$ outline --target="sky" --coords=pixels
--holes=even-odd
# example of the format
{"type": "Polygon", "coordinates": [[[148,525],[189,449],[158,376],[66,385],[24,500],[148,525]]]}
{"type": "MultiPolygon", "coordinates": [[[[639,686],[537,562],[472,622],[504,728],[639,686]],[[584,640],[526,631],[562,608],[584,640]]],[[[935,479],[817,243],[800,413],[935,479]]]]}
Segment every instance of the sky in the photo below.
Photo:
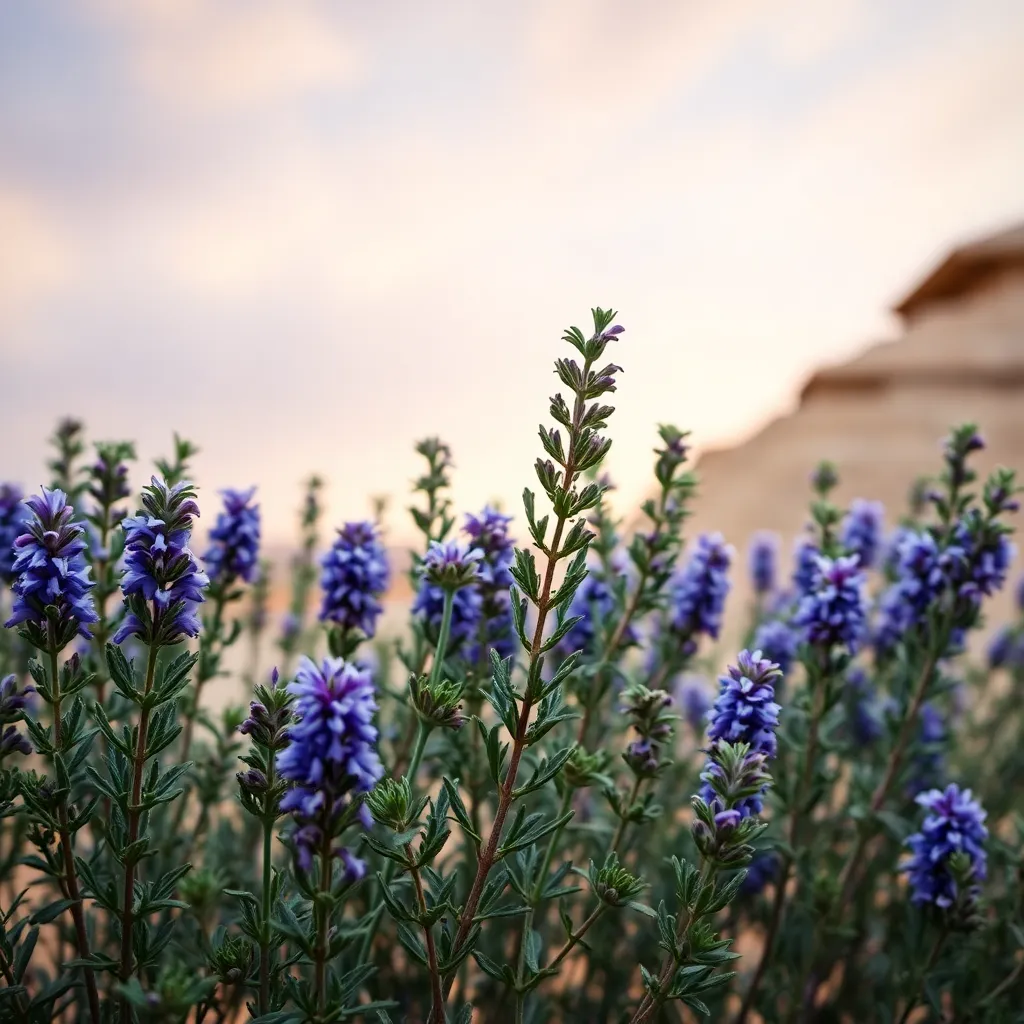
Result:
{"type": "Polygon", "coordinates": [[[519,0],[360,3],[244,0],[38,0],[0,5],[0,450],[0,476],[33,488],[44,481],[45,438],[60,415],[83,417],[94,439],[134,438],[139,448],[138,486],[177,429],[201,446],[194,472],[207,501],[217,487],[258,484],[267,538],[284,543],[293,534],[303,477],[323,474],[330,522],[367,516],[372,494],[392,497],[391,530],[402,535],[418,437],[439,434],[454,451],[456,508],[472,511],[492,499],[513,510],[530,481],[565,326],[587,327],[591,306],[614,307],[625,330],[612,355],[623,366],[609,464],[623,509],[646,492],[659,421],[690,429],[699,449],[736,443],[791,407],[806,376],[899,331],[888,310],[953,243],[1024,218],[1024,5],[1017,0],[717,0],[519,0]]]}

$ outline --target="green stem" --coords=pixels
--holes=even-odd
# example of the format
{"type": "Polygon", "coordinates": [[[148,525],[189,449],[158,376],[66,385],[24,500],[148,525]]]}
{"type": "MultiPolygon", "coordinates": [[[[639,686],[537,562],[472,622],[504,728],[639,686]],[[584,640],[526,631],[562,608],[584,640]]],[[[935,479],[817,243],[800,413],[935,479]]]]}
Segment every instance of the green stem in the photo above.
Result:
{"type": "MultiPolygon", "coordinates": [[[[128,833],[126,849],[138,841],[141,810],[141,802],[150,710],[148,705],[143,707],[138,728],[132,766],[132,785],[128,807],[128,833]]],[[[122,911],[120,979],[124,984],[130,979],[133,969],[134,888],[137,862],[133,852],[125,868],[122,911]]],[[[148,697],[154,683],[159,648],[154,642],[149,648],[144,694],[148,697]]],[[[131,1018],[128,1000],[121,998],[121,1019],[126,1024],[131,1018]]]]}
{"type": "Polygon", "coordinates": [[[326,899],[316,902],[315,909],[317,920],[317,939],[314,954],[314,967],[315,973],[314,988],[316,999],[318,1016],[323,1017],[326,1006],[326,967],[329,951],[328,946],[330,910],[326,897],[330,895],[332,872],[331,841],[329,829],[323,827],[324,838],[320,856],[320,891],[326,899]]]}
{"type": "Polygon", "coordinates": [[[916,1007],[925,983],[930,972],[938,960],[949,933],[948,927],[943,929],[933,946],[927,962],[917,978],[912,995],[899,1019],[898,1024],[905,1024],[914,1008],[916,1007]]]}
{"type": "Polygon", "coordinates": [[[204,657],[200,659],[200,669],[196,677],[195,691],[187,707],[183,728],[180,761],[183,763],[188,761],[193,738],[195,720],[199,714],[201,693],[204,683],[215,674],[210,668],[215,646],[220,643],[225,601],[224,595],[227,583],[217,586],[216,592],[213,596],[213,612],[211,624],[208,631],[204,629],[204,637],[209,635],[209,645],[204,657]]]}
{"type": "MultiPolygon", "coordinates": [[[[666,1001],[669,984],[681,963],[674,954],[666,954],[658,978],[658,995],[654,996],[648,991],[629,1024],[642,1024],[653,1016],[666,1001]]],[[[685,907],[676,930],[677,942],[681,942],[703,915],[690,915],[689,910],[685,907]]],[[[706,884],[715,874],[717,867],[713,862],[706,860],[702,864],[701,881],[706,884]]]]}
{"type": "MultiPolygon", "coordinates": [[[[871,816],[881,810],[897,777],[909,744],[939,656],[939,652],[945,649],[949,621],[939,628],[938,636],[926,658],[912,695],[911,702],[889,759],[884,776],[874,791],[870,805],[871,816]]],[[[855,890],[860,863],[867,849],[871,837],[867,828],[870,818],[861,824],[857,840],[839,875],[839,897],[833,911],[836,920],[840,919],[855,890]]],[[[809,1018],[824,969],[823,964],[812,961],[810,969],[805,972],[796,996],[803,999],[803,1018],[809,1018]]]]}
{"type": "MultiPolygon", "coordinates": [[[[473,927],[477,909],[487,878],[495,862],[504,825],[514,797],[515,784],[526,743],[533,704],[531,692],[528,686],[520,709],[505,777],[499,787],[497,808],[490,832],[478,859],[476,873],[467,899],[459,914],[459,926],[451,946],[453,958],[461,952],[473,927]]],[[[532,678],[542,651],[548,615],[553,607],[552,596],[557,563],[563,555],[560,550],[563,533],[570,516],[564,512],[557,512],[550,545],[546,547],[546,565],[540,590],[535,604],[537,616],[529,652],[527,678],[532,678]]],[[[569,448],[563,467],[561,489],[570,494],[579,474],[577,467],[578,455],[576,448],[586,410],[586,398],[579,391],[574,402],[569,448]]],[[[455,971],[449,971],[444,980],[444,992],[446,999],[455,978],[455,971]]],[[[593,361],[587,358],[581,371],[583,381],[588,380],[593,361]]],[[[432,1024],[440,1024],[431,1015],[432,1024]]]]}
{"type": "MultiPolygon", "coordinates": [[[[782,859],[775,891],[770,921],[756,969],[733,1024],[743,1024],[752,1008],[759,987],[770,960],[776,937],[782,921],[786,897],[786,890],[793,864],[793,853],[787,853],[782,859]]],[[[824,709],[826,679],[820,679],[815,692],[804,762],[790,815],[788,843],[790,851],[795,851],[798,846],[807,791],[812,782],[819,735],[820,722],[824,709]]]]}
{"type": "MultiPolygon", "coordinates": [[[[568,821],[559,825],[552,833],[549,839],[533,892],[532,903],[535,905],[540,902],[542,891],[562,833],[568,821]]],[[[570,808],[574,791],[567,786],[562,798],[557,815],[558,818],[563,818],[570,808]]]]}
{"type": "Polygon", "coordinates": [[[637,799],[644,780],[642,776],[637,776],[627,801],[626,813],[621,816],[611,842],[610,847],[610,852],[617,852],[619,846],[625,835],[629,822],[628,813],[632,808],[637,799]]]}
{"type": "Polygon", "coordinates": [[[268,791],[263,822],[262,885],[260,935],[259,1000],[258,1008],[260,1016],[269,1012],[270,994],[271,912],[272,874],[272,844],[275,820],[272,808],[273,799],[271,795],[275,782],[276,757],[270,754],[267,775],[267,787],[268,791]]]}
{"type": "MultiPolygon", "coordinates": [[[[70,908],[72,916],[79,956],[85,960],[90,956],[90,952],[82,902],[77,877],[67,810],[66,798],[62,798],[57,808],[60,843],[68,898],[74,901],[70,908]]],[[[55,757],[59,755],[62,743],[61,698],[58,659],[54,628],[51,623],[48,627],[50,669],[54,719],[54,739],[55,757]]],[[[94,970],[90,967],[83,967],[83,975],[85,980],[91,1020],[95,1024],[100,1024],[100,1005],[94,970]]]]}
{"type": "Polygon", "coordinates": [[[451,623],[453,615],[454,591],[445,589],[444,595],[441,624],[429,681],[432,687],[440,681],[444,657],[450,636],[451,623]]]}
{"type": "MultiPolygon", "coordinates": [[[[432,999],[432,1007],[431,1012],[441,1024],[446,1021],[444,1001],[432,928],[424,919],[422,923],[428,957],[428,967],[430,976],[432,999]]],[[[410,843],[405,845],[405,850],[409,869],[415,888],[421,916],[425,919],[428,911],[420,873],[415,864],[415,857],[410,843]]]]}
{"type": "MultiPolygon", "coordinates": [[[[414,747],[406,775],[414,787],[415,781],[432,727],[417,716],[417,729],[414,747]]],[[[383,901],[376,906],[360,946],[357,963],[362,964],[367,962],[385,910],[383,901]]],[[[382,874],[383,883],[386,887],[393,880],[397,864],[389,859],[382,874]]]]}
{"type": "Polygon", "coordinates": [[[554,958],[547,966],[550,969],[558,966],[578,943],[595,922],[607,911],[607,904],[602,902],[584,921],[579,928],[573,931],[554,958]]]}
{"type": "Polygon", "coordinates": [[[1011,988],[1024,972],[1024,960],[1021,960],[1006,977],[991,990],[977,1005],[979,1009],[992,1005],[997,999],[1011,988]]]}

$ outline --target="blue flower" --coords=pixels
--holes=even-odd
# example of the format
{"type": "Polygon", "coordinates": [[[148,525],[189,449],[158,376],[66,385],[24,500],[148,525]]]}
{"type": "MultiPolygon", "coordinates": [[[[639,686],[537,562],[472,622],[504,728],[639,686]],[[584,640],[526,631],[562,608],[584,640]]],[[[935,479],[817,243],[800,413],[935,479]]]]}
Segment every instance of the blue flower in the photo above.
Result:
{"type": "Polygon", "coordinates": [[[779,538],[777,534],[761,530],[753,536],[748,554],[750,577],[756,594],[763,595],[774,591],[776,583],[779,538]]]}
{"type": "Polygon", "coordinates": [[[321,588],[324,594],[319,620],[335,623],[344,630],[358,629],[367,637],[373,637],[382,608],[379,598],[387,590],[390,574],[385,548],[379,538],[378,529],[370,522],[349,522],[340,530],[331,549],[322,560],[321,588]]]}
{"type": "Polygon", "coordinates": [[[913,903],[931,903],[941,908],[948,908],[956,902],[958,895],[957,882],[951,869],[950,858],[955,853],[965,853],[970,863],[970,894],[977,891],[976,883],[986,878],[987,856],[984,846],[989,833],[984,823],[986,814],[969,789],[963,790],[956,784],[950,784],[943,790],[933,789],[917,796],[917,803],[928,812],[920,830],[905,841],[913,856],[903,869],[908,873],[913,903]]]}
{"type": "MultiPolygon", "coordinates": [[[[487,505],[478,517],[467,513],[463,530],[470,538],[473,548],[483,553],[480,569],[479,590],[482,602],[482,620],[484,648],[493,648],[503,659],[514,653],[516,645],[509,588],[513,582],[510,569],[514,561],[514,542],[508,531],[512,516],[505,515],[487,505]]],[[[468,655],[471,661],[479,661],[483,653],[479,645],[474,645],[468,655]]]]}
{"type": "Polygon", "coordinates": [[[84,525],[74,520],[75,511],[63,491],[43,488],[41,494],[27,499],[26,504],[32,515],[25,523],[25,531],[15,541],[15,558],[12,566],[14,601],[12,617],[6,622],[7,628],[24,622],[34,644],[41,649],[48,649],[53,641],[60,650],[76,635],[91,638],[88,625],[98,620],[90,592],[94,586],[85,557],[86,544],[84,525]],[[45,609],[50,606],[56,607],[57,616],[53,626],[54,637],[50,639],[45,609]]]}
{"type": "MultiPolygon", "coordinates": [[[[761,656],[761,651],[745,651],[739,654],[736,667],[730,666],[726,674],[719,677],[720,691],[711,713],[707,733],[709,740],[748,744],[752,753],[774,758],[777,751],[776,732],[780,707],[775,701],[774,685],[780,676],[779,667],[761,656]]],[[[738,806],[743,816],[760,813],[763,805],[762,793],[743,800],[738,806]]],[[[715,797],[710,785],[705,785],[701,795],[709,802],[715,797]]],[[[705,770],[713,770],[713,760],[709,760],[705,770]]]]}
{"type": "Polygon", "coordinates": [[[987,654],[988,665],[992,669],[1005,667],[1014,670],[1024,666],[1024,639],[1019,630],[1010,626],[1002,626],[993,636],[989,644],[987,654]]]}
{"type": "Polygon", "coordinates": [[[798,599],[810,591],[813,587],[816,576],[817,566],[817,561],[821,554],[819,548],[811,542],[805,539],[798,541],[794,555],[795,566],[792,578],[793,585],[798,599]]]}
{"type": "Polygon", "coordinates": [[[17,724],[24,719],[28,701],[28,695],[36,691],[30,686],[19,690],[17,678],[13,673],[0,680],[0,763],[9,754],[16,752],[28,755],[32,753],[32,748],[25,736],[18,731],[17,724]]]}
{"type": "Polygon", "coordinates": [[[871,745],[881,737],[884,731],[883,717],[876,692],[866,672],[861,667],[855,667],[848,672],[845,682],[845,700],[847,711],[847,728],[851,739],[858,747],[866,747],[871,745]]]}
{"type": "Polygon", "coordinates": [[[673,586],[671,598],[672,628],[680,636],[688,640],[704,634],[717,639],[720,631],[725,601],[730,588],[728,577],[733,551],[724,541],[720,533],[702,535],[697,538],[696,547],[673,586]]]}
{"type": "Polygon", "coordinates": [[[9,483],[0,484],[0,582],[10,585],[14,579],[13,567],[15,555],[14,547],[16,539],[22,532],[29,515],[28,510],[23,501],[24,495],[17,485],[9,483]]]}
{"type": "Polygon", "coordinates": [[[456,539],[443,542],[431,541],[420,570],[421,577],[428,583],[438,586],[445,590],[455,590],[476,584],[481,580],[481,566],[484,556],[483,551],[477,548],[471,548],[456,539]]]}
{"type": "Polygon", "coordinates": [[[1024,611],[1024,576],[1022,576],[1018,581],[1015,593],[1015,602],[1016,606],[1019,611],[1024,611]]]}
{"type": "Polygon", "coordinates": [[[840,542],[849,553],[858,557],[862,567],[866,569],[874,567],[881,545],[884,525],[884,507],[881,503],[862,499],[855,499],[851,504],[849,511],[843,520],[840,532],[840,542]]]}
{"type": "Polygon", "coordinates": [[[966,552],[966,570],[958,588],[958,596],[976,605],[980,604],[982,597],[992,595],[1004,586],[1016,549],[1004,532],[993,536],[982,536],[970,529],[969,518],[964,524],[964,530],[967,536],[961,543],[966,552]]]}
{"type": "Polygon", "coordinates": [[[466,514],[463,530],[470,538],[473,550],[481,552],[482,557],[479,568],[479,574],[482,584],[507,591],[513,582],[510,570],[514,560],[514,542],[507,531],[512,518],[487,505],[479,516],[466,514]]]}
{"type": "Polygon", "coordinates": [[[761,893],[767,884],[775,879],[777,875],[779,864],[778,856],[773,852],[758,851],[754,856],[747,868],[747,873],[740,887],[739,892],[744,895],[753,896],[761,893]]]}
{"type": "Polygon", "coordinates": [[[764,657],[778,665],[783,676],[787,675],[792,667],[796,657],[798,644],[798,637],[791,627],[784,621],[777,619],[772,619],[764,622],[756,629],[753,640],[753,647],[761,651],[764,657]]]}
{"type": "Polygon", "coordinates": [[[866,631],[867,611],[864,573],[856,556],[846,556],[835,559],[819,556],[816,561],[816,570],[811,587],[801,598],[793,622],[794,627],[805,630],[808,642],[822,647],[845,646],[851,653],[857,650],[866,631]]]}
{"type": "Polygon", "coordinates": [[[710,696],[704,679],[698,676],[688,675],[682,678],[676,688],[676,701],[682,710],[683,717],[698,737],[702,737],[707,724],[708,714],[712,706],[710,696]]]}
{"type": "Polygon", "coordinates": [[[260,538],[260,506],[251,504],[256,488],[252,487],[247,492],[228,489],[221,492],[225,503],[210,534],[211,546],[204,557],[211,582],[228,585],[238,578],[251,583],[258,569],[258,557],[260,538]]]}
{"type": "MultiPolygon", "coordinates": [[[[369,792],[384,773],[376,748],[378,733],[373,721],[377,706],[375,690],[369,671],[339,658],[325,657],[320,667],[304,656],[299,663],[295,680],[287,686],[295,701],[292,709],[298,721],[288,729],[289,745],[277,755],[278,774],[292,785],[281,800],[281,810],[292,815],[297,827],[292,836],[300,868],[309,871],[315,854],[334,841],[352,803],[353,796],[369,792]]],[[[361,878],[366,868],[344,848],[332,845],[331,852],[344,860],[349,879],[361,878]]],[[[364,827],[371,826],[365,805],[358,812],[364,827]]]]}
{"type": "Polygon", "coordinates": [[[125,599],[126,615],[114,638],[114,643],[120,643],[129,636],[136,635],[146,644],[161,646],[176,643],[184,636],[196,637],[201,629],[197,606],[205,600],[203,592],[209,582],[188,546],[194,518],[200,514],[191,484],[183,481],[172,487],[154,476],[143,492],[143,507],[136,516],[127,518],[121,523],[125,536],[125,569],[121,584],[125,599]]]}
{"type": "MultiPolygon", "coordinates": [[[[613,590],[601,572],[592,568],[572,599],[568,612],[568,617],[582,616],[559,643],[559,649],[567,655],[580,650],[589,655],[596,653],[598,636],[609,631],[611,618],[615,615],[617,602],[613,590]]],[[[621,642],[622,646],[634,645],[640,637],[631,622],[627,627],[621,642]]]]}

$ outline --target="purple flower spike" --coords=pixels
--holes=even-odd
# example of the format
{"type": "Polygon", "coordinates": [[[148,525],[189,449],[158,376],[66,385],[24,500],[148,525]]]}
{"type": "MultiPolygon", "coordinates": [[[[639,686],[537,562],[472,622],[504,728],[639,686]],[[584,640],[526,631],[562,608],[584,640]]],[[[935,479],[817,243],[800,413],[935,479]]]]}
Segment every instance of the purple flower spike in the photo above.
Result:
{"type": "MultiPolygon", "coordinates": [[[[287,687],[295,698],[294,711],[298,720],[289,730],[290,744],[276,757],[279,775],[293,784],[281,801],[281,810],[291,814],[297,826],[292,836],[300,868],[309,871],[315,854],[336,837],[335,828],[350,808],[353,794],[367,793],[385,773],[375,747],[378,735],[373,719],[377,708],[375,689],[369,672],[339,658],[325,658],[319,667],[306,656],[300,662],[295,680],[287,687]]],[[[342,858],[352,881],[362,876],[363,865],[340,847],[332,847],[332,853],[342,858]]]]}
{"type": "Polygon", "coordinates": [[[26,530],[15,541],[13,566],[15,599],[11,618],[6,623],[7,627],[24,624],[33,644],[41,649],[50,649],[49,622],[45,609],[53,606],[58,612],[52,627],[58,650],[62,648],[76,635],[91,638],[88,625],[98,620],[90,592],[94,586],[85,557],[85,526],[74,520],[75,512],[63,491],[43,488],[41,494],[29,498],[25,503],[31,515],[24,525],[26,530]]]}
{"type": "Polygon", "coordinates": [[[702,535],[698,538],[695,549],[675,584],[672,594],[672,627],[682,637],[688,639],[704,634],[714,638],[718,638],[726,598],[730,587],[728,577],[733,551],[719,533],[702,535]]]}
{"type": "Polygon", "coordinates": [[[210,580],[227,586],[237,579],[252,582],[258,569],[258,557],[260,538],[260,507],[251,503],[257,488],[253,487],[246,491],[228,490],[221,491],[225,503],[210,534],[211,546],[204,557],[210,580]]]}
{"type": "MultiPolygon", "coordinates": [[[[780,675],[779,667],[761,656],[761,651],[739,653],[736,666],[729,668],[727,674],[719,677],[720,691],[711,713],[708,729],[708,740],[749,744],[751,754],[774,759],[777,749],[776,729],[781,708],[775,701],[774,685],[780,675]]],[[[743,799],[738,806],[743,817],[760,813],[763,805],[762,794],[743,799]]],[[[715,795],[710,785],[704,785],[701,796],[710,803],[715,795]]],[[[714,764],[710,760],[704,771],[714,771],[714,764]]]]}
{"type": "Polygon", "coordinates": [[[904,870],[908,873],[913,902],[930,903],[942,908],[951,907],[958,897],[957,883],[950,868],[950,858],[955,853],[964,853],[969,859],[972,889],[977,889],[975,883],[985,879],[987,857],[984,845],[989,833],[984,823],[986,814],[969,789],[963,790],[956,784],[950,784],[943,790],[934,789],[919,795],[916,802],[928,812],[920,830],[905,841],[913,856],[904,870]]]}
{"type": "Polygon", "coordinates": [[[386,553],[374,524],[370,522],[349,522],[340,530],[331,550],[322,560],[321,587],[324,595],[319,620],[333,623],[345,630],[358,629],[367,637],[373,637],[382,608],[379,598],[387,590],[390,574],[386,553]]]}
{"type": "Polygon", "coordinates": [[[200,514],[191,485],[183,481],[172,488],[154,476],[143,494],[143,507],[136,516],[124,519],[126,559],[122,585],[126,608],[125,618],[113,641],[119,644],[130,635],[137,635],[145,644],[161,646],[175,643],[184,636],[197,636],[200,629],[198,605],[205,600],[204,591],[209,582],[188,546],[193,519],[200,514]]]}

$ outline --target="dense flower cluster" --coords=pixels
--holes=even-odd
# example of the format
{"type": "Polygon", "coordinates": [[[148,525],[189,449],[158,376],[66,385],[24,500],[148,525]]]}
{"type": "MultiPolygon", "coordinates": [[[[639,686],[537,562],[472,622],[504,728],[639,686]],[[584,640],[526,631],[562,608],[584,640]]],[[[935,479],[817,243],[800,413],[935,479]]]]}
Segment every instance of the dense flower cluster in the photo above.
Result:
{"type": "Polygon", "coordinates": [[[225,503],[210,534],[211,546],[204,557],[210,582],[229,584],[237,579],[252,582],[258,569],[258,558],[260,539],[260,507],[251,503],[257,488],[253,487],[245,491],[227,489],[221,492],[225,503]]]}
{"type": "Polygon", "coordinates": [[[43,488],[41,495],[34,495],[25,502],[32,515],[24,525],[26,530],[15,540],[15,557],[12,568],[15,577],[13,587],[15,597],[12,615],[5,625],[9,627],[23,623],[39,631],[37,647],[48,646],[50,641],[42,642],[49,621],[45,609],[51,605],[58,611],[53,626],[58,646],[62,647],[76,634],[86,638],[92,637],[87,625],[97,621],[91,590],[94,586],[85,557],[86,544],[84,525],[74,520],[75,512],[63,491],[43,488]]]}
{"type": "MultiPolygon", "coordinates": [[[[470,539],[473,548],[482,552],[479,587],[482,603],[482,622],[485,647],[495,649],[502,658],[512,655],[515,649],[511,603],[509,589],[513,581],[510,570],[514,560],[514,542],[508,530],[512,517],[501,513],[490,506],[486,506],[479,516],[467,514],[463,529],[470,539]]],[[[475,647],[468,656],[475,661],[479,660],[482,652],[475,647]]]]}
{"type": "Polygon", "coordinates": [[[798,598],[812,590],[815,582],[818,568],[818,559],[821,553],[818,547],[804,538],[797,543],[794,558],[794,571],[792,577],[793,586],[798,598]]]}
{"type": "Polygon", "coordinates": [[[445,542],[431,541],[421,567],[421,575],[425,581],[444,590],[454,590],[477,584],[482,578],[481,566],[484,556],[483,551],[478,548],[469,546],[457,540],[450,540],[445,542]]]}
{"type": "MultiPolygon", "coordinates": [[[[739,654],[736,666],[730,666],[726,674],[719,677],[720,692],[711,713],[707,732],[709,740],[748,744],[752,753],[774,759],[777,749],[776,729],[781,708],[774,700],[775,694],[774,686],[781,674],[777,665],[762,657],[762,651],[744,651],[739,654]]],[[[761,796],[757,795],[744,800],[739,808],[743,816],[760,813],[763,802],[761,796]]],[[[712,798],[711,787],[705,786],[702,794],[707,801],[712,798]]]]}
{"type": "Polygon", "coordinates": [[[456,653],[475,637],[483,612],[483,601],[478,584],[483,552],[454,540],[443,543],[432,542],[421,566],[422,581],[412,608],[413,614],[423,622],[429,636],[435,640],[440,632],[446,591],[453,594],[452,614],[447,649],[447,653],[456,653]]]}
{"type": "MultiPolygon", "coordinates": [[[[943,545],[931,529],[903,529],[895,539],[890,561],[891,571],[895,578],[879,600],[874,642],[880,653],[890,652],[901,637],[921,623],[929,609],[949,591],[968,608],[978,607],[983,596],[989,596],[1004,585],[1013,553],[1013,547],[1004,533],[984,530],[976,517],[969,515],[956,524],[947,543],[943,545]]],[[[951,647],[958,649],[962,643],[962,630],[955,630],[951,647]]]]}
{"type": "Polygon", "coordinates": [[[761,530],[753,536],[748,555],[750,577],[755,593],[761,595],[771,593],[776,586],[779,539],[777,534],[761,530]]]}
{"type": "Polygon", "coordinates": [[[821,556],[816,560],[816,569],[811,588],[802,596],[793,621],[794,626],[804,632],[809,643],[824,647],[843,645],[852,652],[857,650],[866,631],[867,609],[864,572],[856,556],[846,556],[835,559],[821,556]]]}
{"type": "Polygon", "coordinates": [[[671,600],[672,628],[679,636],[689,640],[704,634],[714,638],[718,638],[726,598],[730,588],[728,573],[731,563],[733,551],[720,534],[701,534],[697,539],[696,547],[673,586],[671,600]]]}
{"type": "Polygon", "coordinates": [[[913,856],[906,866],[914,903],[931,903],[941,908],[951,907],[958,899],[958,887],[950,863],[951,856],[959,852],[969,857],[971,888],[986,877],[986,852],[984,846],[989,832],[984,824],[986,814],[969,789],[961,790],[957,784],[950,784],[943,790],[934,789],[919,795],[916,802],[928,812],[920,830],[905,841],[913,856]]]}
{"type": "Polygon", "coordinates": [[[884,507],[881,503],[862,499],[855,499],[851,504],[849,511],[843,520],[840,533],[840,542],[848,553],[857,557],[862,567],[866,569],[873,567],[878,557],[882,542],[884,523],[884,507]]]}
{"type": "MultiPolygon", "coordinates": [[[[281,801],[281,810],[292,815],[297,826],[292,836],[299,866],[308,872],[312,866],[314,854],[325,850],[329,843],[331,854],[341,857],[351,881],[363,876],[366,867],[345,848],[334,844],[355,795],[369,792],[384,773],[376,748],[377,732],[373,720],[377,707],[374,686],[369,672],[339,658],[325,658],[319,667],[307,657],[301,658],[296,677],[287,688],[295,699],[293,710],[298,721],[289,728],[289,745],[277,755],[277,771],[292,785],[281,801]]],[[[368,812],[360,806],[360,818],[365,828],[370,825],[368,812]]]]}
{"type": "Polygon", "coordinates": [[[333,623],[345,630],[358,629],[367,637],[374,637],[377,622],[382,611],[380,597],[388,587],[390,575],[386,552],[375,525],[368,521],[347,523],[340,529],[331,549],[322,559],[321,588],[323,592],[320,620],[333,623]]]}
{"type": "Polygon", "coordinates": [[[753,647],[761,651],[764,657],[777,664],[783,676],[788,675],[796,658],[799,638],[792,628],[785,621],[778,619],[769,619],[757,627],[753,640],[753,647]]]}
{"type": "Polygon", "coordinates": [[[189,547],[193,518],[200,514],[191,484],[183,481],[170,488],[162,479],[154,477],[143,493],[143,508],[136,516],[126,518],[122,524],[126,539],[125,569],[121,586],[125,597],[126,615],[113,641],[120,644],[127,636],[136,635],[145,643],[162,645],[176,642],[183,636],[197,636],[200,629],[198,606],[204,599],[204,590],[209,582],[189,547]]]}
{"type": "Polygon", "coordinates": [[[24,503],[24,496],[20,488],[13,484],[5,483],[0,485],[0,582],[10,585],[14,580],[13,566],[15,554],[14,545],[17,538],[22,532],[29,513],[24,503]]]}

